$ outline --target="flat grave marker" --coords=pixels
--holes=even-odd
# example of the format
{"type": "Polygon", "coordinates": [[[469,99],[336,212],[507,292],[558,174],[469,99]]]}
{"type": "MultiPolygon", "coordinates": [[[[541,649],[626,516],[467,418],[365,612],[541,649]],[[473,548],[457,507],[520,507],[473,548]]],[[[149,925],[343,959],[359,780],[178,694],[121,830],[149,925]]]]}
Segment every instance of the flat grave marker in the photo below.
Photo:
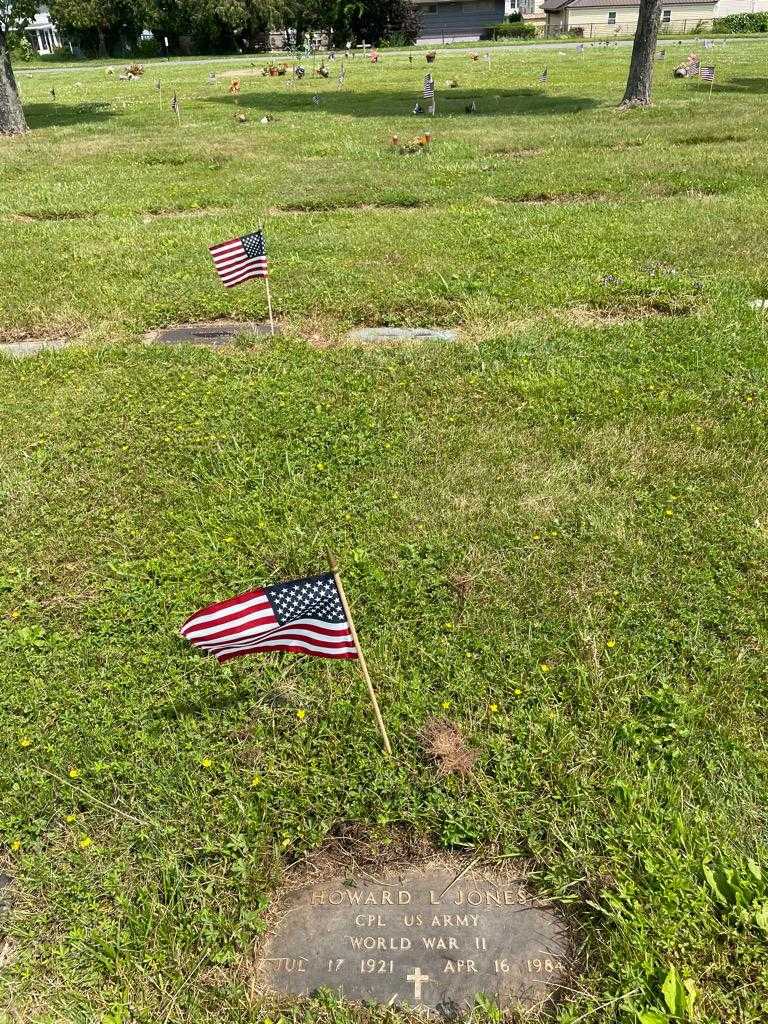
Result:
{"type": "Polygon", "coordinates": [[[532,898],[523,880],[501,881],[490,872],[460,876],[454,871],[421,867],[381,880],[354,881],[331,878],[288,894],[280,906],[280,918],[261,945],[257,960],[257,988],[282,994],[307,995],[327,987],[348,1001],[411,1006],[453,1017],[472,1008],[476,996],[482,992],[503,1008],[519,1005],[528,1008],[547,1005],[566,979],[569,944],[563,920],[532,898]]]}

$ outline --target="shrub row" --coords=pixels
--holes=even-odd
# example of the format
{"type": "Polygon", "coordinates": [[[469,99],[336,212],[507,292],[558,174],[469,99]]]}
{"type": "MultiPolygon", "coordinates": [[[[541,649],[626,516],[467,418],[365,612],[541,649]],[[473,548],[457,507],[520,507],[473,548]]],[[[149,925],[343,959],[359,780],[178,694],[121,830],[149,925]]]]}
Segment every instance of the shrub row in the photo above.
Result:
{"type": "Polygon", "coordinates": [[[520,21],[518,22],[507,22],[489,26],[485,31],[485,37],[492,40],[508,38],[531,38],[536,36],[536,27],[533,23],[520,21]]]}
{"type": "Polygon", "coordinates": [[[713,21],[713,29],[715,33],[734,34],[762,33],[768,31],[768,11],[753,13],[733,14],[713,21]]]}

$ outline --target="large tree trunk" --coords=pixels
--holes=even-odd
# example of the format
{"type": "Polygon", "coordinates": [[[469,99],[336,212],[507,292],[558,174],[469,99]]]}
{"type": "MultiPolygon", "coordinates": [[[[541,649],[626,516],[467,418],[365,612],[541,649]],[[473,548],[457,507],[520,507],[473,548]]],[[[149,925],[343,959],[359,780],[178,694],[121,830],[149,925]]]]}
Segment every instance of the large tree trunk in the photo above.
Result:
{"type": "Polygon", "coordinates": [[[15,134],[22,133],[28,130],[10,61],[5,35],[0,29],[0,134],[15,134]]]}
{"type": "Polygon", "coordinates": [[[639,17],[635,35],[628,80],[621,107],[647,106],[651,105],[651,91],[655,53],[663,0],[640,0],[639,17]]]}

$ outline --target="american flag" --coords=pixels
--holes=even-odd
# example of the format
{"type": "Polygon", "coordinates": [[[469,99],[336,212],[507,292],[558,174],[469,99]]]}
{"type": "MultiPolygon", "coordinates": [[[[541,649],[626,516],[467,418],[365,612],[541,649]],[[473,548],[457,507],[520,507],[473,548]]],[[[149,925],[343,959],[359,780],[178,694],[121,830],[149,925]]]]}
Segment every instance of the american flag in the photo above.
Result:
{"type": "Polygon", "coordinates": [[[434,82],[431,74],[426,74],[424,81],[424,98],[431,99],[434,97],[434,82]]]}
{"type": "Polygon", "coordinates": [[[701,66],[699,70],[699,78],[705,81],[713,82],[715,78],[715,66],[701,66]]]}
{"type": "Polygon", "coordinates": [[[215,655],[221,664],[235,657],[257,652],[286,651],[323,657],[352,659],[358,656],[351,628],[333,574],[326,574],[278,583],[272,586],[244,593],[202,609],[188,619],[181,628],[180,633],[194,646],[205,653],[215,655]]]}
{"type": "Polygon", "coordinates": [[[345,79],[345,68],[342,62],[338,76],[338,84],[340,88],[344,85],[345,79]]]}
{"type": "Polygon", "coordinates": [[[268,263],[265,251],[265,243],[263,231],[261,230],[209,247],[216,270],[225,286],[230,287],[251,279],[268,277],[268,263]]]}
{"type": "Polygon", "coordinates": [[[176,92],[174,92],[170,107],[170,108],[174,114],[178,114],[180,109],[179,103],[176,92]]]}
{"type": "Polygon", "coordinates": [[[548,69],[547,66],[538,77],[539,82],[546,83],[548,80],[548,69]]]}

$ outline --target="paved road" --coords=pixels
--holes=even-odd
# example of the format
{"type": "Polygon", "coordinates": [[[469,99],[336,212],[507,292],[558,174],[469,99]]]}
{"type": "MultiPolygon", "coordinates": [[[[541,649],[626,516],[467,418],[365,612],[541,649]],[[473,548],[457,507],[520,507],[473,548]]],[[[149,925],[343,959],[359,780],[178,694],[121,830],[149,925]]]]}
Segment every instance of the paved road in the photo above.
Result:
{"type": "MultiPolygon", "coordinates": [[[[282,54],[229,55],[228,56],[206,57],[172,58],[168,61],[153,60],[145,62],[146,67],[200,65],[227,63],[268,63],[278,59],[296,60],[295,55],[282,54]]],[[[109,66],[124,66],[129,57],[98,63],[62,65],[56,67],[16,68],[18,75],[70,72],[84,73],[92,70],[101,70],[109,66]]],[[[574,50],[579,41],[556,41],[524,44],[495,45],[487,51],[493,54],[501,52],[554,50],[563,51],[574,50]]],[[[680,44],[689,47],[701,44],[701,39],[690,37],[683,38],[659,38],[659,46],[665,48],[680,44]]],[[[447,56],[482,51],[484,43],[480,42],[473,46],[441,48],[434,48],[447,56]]],[[[395,50],[385,49],[380,51],[383,62],[395,57],[422,56],[425,50],[395,50]]],[[[611,41],[610,48],[595,43],[594,48],[588,40],[584,44],[587,49],[595,49],[603,52],[607,49],[632,47],[632,40],[611,41]]],[[[740,37],[734,37],[732,42],[742,41],[740,37]]],[[[725,44],[725,40],[719,38],[718,45],[725,44]]],[[[363,59],[359,50],[357,59],[363,59]]],[[[316,55],[324,58],[325,53],[316,55]]],[[[342,51],[337,51],[340,58],[342,51]]]]}

